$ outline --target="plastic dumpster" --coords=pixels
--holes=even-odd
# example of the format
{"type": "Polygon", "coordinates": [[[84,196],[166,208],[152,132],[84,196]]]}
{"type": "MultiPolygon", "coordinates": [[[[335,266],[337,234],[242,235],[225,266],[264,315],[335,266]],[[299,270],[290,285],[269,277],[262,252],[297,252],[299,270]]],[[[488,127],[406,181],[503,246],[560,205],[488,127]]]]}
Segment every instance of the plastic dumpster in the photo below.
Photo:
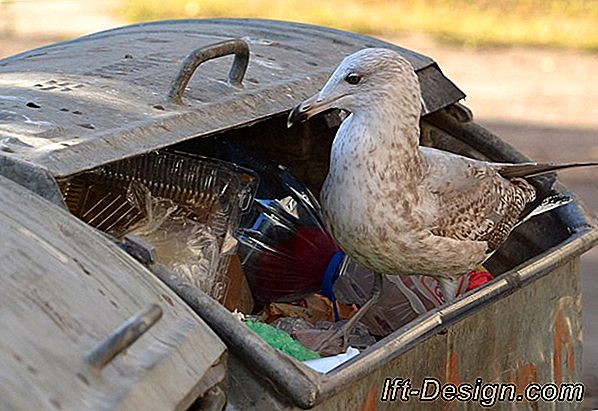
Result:
{"type": "MultiPolygon", "coordinates": [[[[287,167],[317,194],[327,172],[330,145],[341,118],[338,112],[329,112],[298,128],[286,129],[286,117],[291,106],[316,92],[344,56],[364,47],[386,47],[396,49],[414,65],[421,83],[425,106],[422,122],[422,142],[477,158],[511,162],[526,161],[525,157],[474,122],[470,112],[458,103],[465,95],[445,77],[432,59],[372,38],[314,26],[259,20],[187,20],[144,24],[107,31],[24,53],[0,61],[0,173],[64,208],[63,190],[70,180],[83,172],[166,148],[196,154],[199,139],[231,138],[287,167]]],[[[516,230],[487,265],[497,279],[453,302],[418,318],[331,373],[320,375],[268,346],[214,300],[155,263],[150,256],[138,257],[213,329],[229,349],[227,409],[354,409],[395,408],[397,403],[381,400],[386,378],[408,378],[415,387],[427,376],[445,383],[476,382],[558,383],[579,382],[582,344],[579,256],[598,242],[597,224],[578,201],[531,220],[516,230]]],[[[410,404],[412,409],[443,409],[448,405],[440,401],[410,404]]],[[[539,404],[541,409],[576,408],[580,403],[552,403],[539,404]]],[[[497,403],[501,407],[539,407],[534,403],[497,403]]],[[[473,409],[480,404],[471,401],[458,406],[473,409]]]]}

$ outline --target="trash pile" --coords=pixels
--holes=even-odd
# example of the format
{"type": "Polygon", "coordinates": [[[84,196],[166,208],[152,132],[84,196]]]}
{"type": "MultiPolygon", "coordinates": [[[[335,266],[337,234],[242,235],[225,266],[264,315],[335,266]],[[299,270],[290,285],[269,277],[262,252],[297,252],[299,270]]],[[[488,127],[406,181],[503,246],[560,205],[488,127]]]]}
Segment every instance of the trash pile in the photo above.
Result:
{"type": "MultiPolygon", "coordinates": [[[[193,149],[202,155],[168,151],[154,152],[108,165],[80,175],[68,181],[63,190],[66,202],[72,212],[91,225],[119,239],[134,237],[152,246],[157,260],[183,279],[221,303],[270,345],[321,372],[328,372],[416,318],[444,303],[439,283],[427,276],[384,276],[381,297],[348,332],[341,328],[369,300],[374,284],[374,273],[354,262],[339,249],[324,227],[321,210],[317,200],[307,187],[284,167],[261,157],[233,139],[221,138],[198,142],[193,149]]],[[[460,294],[493,279],[488,272],[482,269],[461,279],[460,294]]]]}
{"type": "MultiPolygon", "coordinates": [[[[283,166],[263,158],[232,139],[220,138],[205,141],[195,147],[201,154],[230,162],[256,173],[259,181],[252,206],[242,218],[236,236],[238,243],[237,254],[240,264],[236,276],[247,280],[234,282],[231,291],[242,301],[253,301],[253,306],[239,304],[236,308],[240,318],[271,345],[322,372],[327,372],[428,311],[442,305],[444,301],[438,282],[427,276],[385,276],[382,296],[345,337],[330,339],[342,325],[349,320],[370,297],[375,274],[350,259],[338,248],[324,227],[321,210],[317,200],[307,187],[283,166]]],[[[472,273],[461,280],[459,295],[493,279],[488,272],[481,268],[479,272],[472,273]]]]}

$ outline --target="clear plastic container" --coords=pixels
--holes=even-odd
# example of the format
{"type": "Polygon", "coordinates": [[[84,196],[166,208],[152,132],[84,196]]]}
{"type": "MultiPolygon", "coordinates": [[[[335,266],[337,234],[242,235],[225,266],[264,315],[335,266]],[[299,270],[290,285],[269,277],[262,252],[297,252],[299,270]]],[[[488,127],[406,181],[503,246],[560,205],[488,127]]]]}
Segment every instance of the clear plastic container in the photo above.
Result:
{"type": "Polygon", "coordinates": [[[71,212],[89,224],[118,238],[131,234],[138,235],[155,247],[159,261],[219,301],[224,297],[227,282],[226,273],[230,257],[236,249],[235,235],[243,212],[247,210],[252,202],[258,182],[256,175],[252,172],[227,162],[203,157],[162,151],[149,153],[107,165],[71,178],[62,185],[65,200],[71,212]]]}
{"type": "Polygon", "coordinates": [[[239,233],[239,254],[247,276],[255,301],[259,304],[266,304],[273,301],[294,301],[321,288],[322,279],[332,255],[337,251],[337,247],[323,227],[316,201],[310,192],[284,168],[277,167],[269,174],[275,177],[282,193],[276,198],[257,198],[239,233]]]}

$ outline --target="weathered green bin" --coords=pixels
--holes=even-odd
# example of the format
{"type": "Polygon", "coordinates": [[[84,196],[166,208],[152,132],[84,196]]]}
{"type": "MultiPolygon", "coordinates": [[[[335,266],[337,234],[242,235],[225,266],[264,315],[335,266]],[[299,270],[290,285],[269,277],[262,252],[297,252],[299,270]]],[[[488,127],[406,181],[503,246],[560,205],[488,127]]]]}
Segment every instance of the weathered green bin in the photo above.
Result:
{"type": "MultiPolygon", "coordinates": [[[[525,161],[525,157],[474,122],[469,111],[458,103],[465,95],[444,76],[436,64],[427,57],[372,38],[314,26],[259,20],[183,20],[136,25],[104,32],[20,54],[0,61],[0,173],[62,207],[60,184],[80,173],[110,163],[167,147],[194,153],[198,139],[228,136],[286,166],[318,193],[326,173],[331,142],[339,122],[339,113],[330,112],[299,128],[286,129],[286,116],[291,106],[316,92],[344,56],[364,47],[391,47],[404,55],[415,67],[421,83],[426,108],[422,121],[422,142],[474,157],[507,162],[525,161]],[[236,55],[202,62],[226,54],[236,55]]],[[[314,408],[324,410],[395,408],[399,403],[381,400],[386,378],[410,379],[415,388],[424,377],[436,377],[441,383],[512,382],[521,388],[530,383],[580,382],[582,308],[579,257],[598,241],[598,231],[594,220],[578,201],[568,205],[533,219],[516,230],[487,266],[498,278],[477,290],[406,325],[333,372],[323,376],[270,348],[220,305],[157,266],[148,267],[194,309],[228,347],[227,408],[233,410],[314,408]]],[[[580,402],[528,403],[526,401],[498,403],[498,408],[579,409],[580,402]]],[[[444,403],[440,401],[421,403],[410,402],[406,409],[475,409],[480,401],[444,403]]],[[[88,409],[100,409],[100,405],[89,403],[88,409]]]]}

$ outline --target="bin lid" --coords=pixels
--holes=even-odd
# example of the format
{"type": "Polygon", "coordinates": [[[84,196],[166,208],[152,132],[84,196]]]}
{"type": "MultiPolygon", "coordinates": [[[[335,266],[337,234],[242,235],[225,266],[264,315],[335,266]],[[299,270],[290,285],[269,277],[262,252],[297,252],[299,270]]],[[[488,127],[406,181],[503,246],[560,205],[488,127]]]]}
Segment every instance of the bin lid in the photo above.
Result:
{"type": "Polygon", "coordinates": [[[2,286],[0,290],[0,369],[3,377],[0,386],[0,409],[13,410],[95,410],[162,410],[185,409],[206,387],[201,378],[210,374],[210,369],[223,355],[226,347],[204,322],[175,294],[148,271],[103,236],[63,210],[13,182],[0,176],[0,252],[2,260],[0,275],[2,286]],[[149,307],[154,314],[161,311],[162,317],[122,353],[118,354],[102,368],[91,354],[130,317],[149,307]]]}
{"type": "Polygon", "coordinates": [[[284,112],[319,89],[344,56],[364,47],[385,47],[395,49],[413,64],[420,78],[427,112],[432,112],[462,99],[465,95],[441,73],[437,65],[430,58],[373,38],[316,26],[264,20],[235,19],[165,21],[123,27],[44,47],[0,60],[0,154],[46,168],[54,177],[64,177],[110,162],[174,144],[181,141],[249,124],[284,112]],[[194,50],[229,39],[242,39],[248,43],[250,51],[249,63],[242,87],[232,87],[226,80],[233,56],[212,60],[200,65],[188,85],[181,104],[171,102],[167,97],[170,84],[179,70],[185,57],[194,50]]]}

